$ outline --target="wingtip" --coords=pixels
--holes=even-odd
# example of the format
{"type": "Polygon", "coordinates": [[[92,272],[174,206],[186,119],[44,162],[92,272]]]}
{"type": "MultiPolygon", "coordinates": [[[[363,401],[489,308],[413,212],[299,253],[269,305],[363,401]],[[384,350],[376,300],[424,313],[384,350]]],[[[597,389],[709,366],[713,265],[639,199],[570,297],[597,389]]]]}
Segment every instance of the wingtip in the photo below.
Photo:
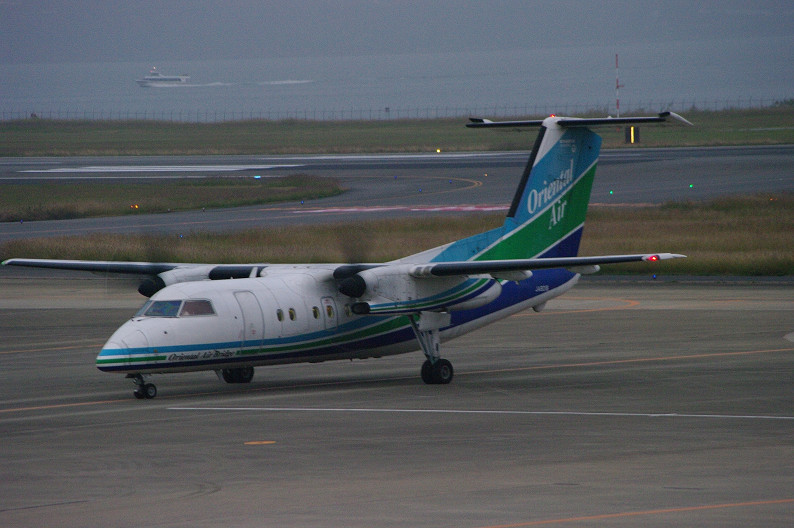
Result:
{"type": "Polygon", "coordinates": [[[659,253],[655,254],[647,255],[642,259],[645,261],[654,262],[662,260],[666,260],[678,258],[686,258],[686,255],[681,254],[665,253],[659,253]]]}
{"type": "Polygon", "coordinates": [[[676,113],[671,111],[661,113],[659,117],[670,117],[683,124],[687,126],[695,126],[695,125],[680,115],[676,113]]]}

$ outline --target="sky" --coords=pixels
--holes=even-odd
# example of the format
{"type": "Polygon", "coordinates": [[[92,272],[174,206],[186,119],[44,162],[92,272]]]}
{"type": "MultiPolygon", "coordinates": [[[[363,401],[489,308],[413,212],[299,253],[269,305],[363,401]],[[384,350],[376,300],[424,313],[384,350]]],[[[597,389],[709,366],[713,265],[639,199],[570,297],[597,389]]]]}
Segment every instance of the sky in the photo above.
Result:
{"type": "Polygon", "coordinates": [[[377,55],[516,49],[530,50],[563,47],[613,46],[668,41],[694,41],[794,35],[794,1],[735,0],[603,1],[436,0],[432,1],[404,0],[273,1],[253,0],[0,0],[0,64],[191,61],[198,60],[377,55]]]}

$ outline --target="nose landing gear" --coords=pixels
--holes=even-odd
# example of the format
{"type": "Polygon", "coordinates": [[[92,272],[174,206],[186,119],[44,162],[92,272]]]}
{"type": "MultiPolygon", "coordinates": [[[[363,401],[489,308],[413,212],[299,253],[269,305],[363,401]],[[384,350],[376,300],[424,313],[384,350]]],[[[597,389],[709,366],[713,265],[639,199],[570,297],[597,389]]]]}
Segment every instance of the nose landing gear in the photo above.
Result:
{"type": "Polygon", "coordinates": [[[141,374],[130,374],[126,377],[132,379],[136,387],[133,392],[134,397],[137,399],[151,399],[157,396],[157,389],[154,384],[146,382],[144,376],[141,374]]]}

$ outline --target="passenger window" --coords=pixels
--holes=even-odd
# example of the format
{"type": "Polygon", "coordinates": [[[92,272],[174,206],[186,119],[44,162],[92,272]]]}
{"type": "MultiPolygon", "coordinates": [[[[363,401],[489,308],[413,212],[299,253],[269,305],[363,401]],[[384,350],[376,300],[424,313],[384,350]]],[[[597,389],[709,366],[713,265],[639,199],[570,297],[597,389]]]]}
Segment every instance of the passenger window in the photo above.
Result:
{"type": "Polygon", "coordinates": [[[186,300],[183,304],[182,308],[180,312],[180,316],[192,316],[211,315],[215,315],[215,312],[209,300],[186,300]]]}
{"type": "Polygon", "coordinates": [[[281,322],[283,321],[284,317],[283,312],[281,309],[277,309],[276,313],[278,321],[281,322]]]}
{"type": "Polygon", "coordinates": [[[334,314],[334,311],[332,306],[330,305],[326,305],[326,313],[328,318],[333,318],[334,314]]]}
{"type": "Polygon", "coordinates": [[[312,309],[313,315],[315,319],[318,319],[320,314],[319,308],[315,306],[312,309]]]}
{"type": "Polygon", "coordinates": [[[290,320],[294,321],[296,318],[296,313],[294,309],[292,308],[291,307],[288,311],[290,320]]]}
{"type": "Polygon", "coordinates": [[[344,308],[345,312],[345,314],[347,317],[351,317],[352,316],[352,312],[351,307],[349,304],[345,304],[344,308]]]}

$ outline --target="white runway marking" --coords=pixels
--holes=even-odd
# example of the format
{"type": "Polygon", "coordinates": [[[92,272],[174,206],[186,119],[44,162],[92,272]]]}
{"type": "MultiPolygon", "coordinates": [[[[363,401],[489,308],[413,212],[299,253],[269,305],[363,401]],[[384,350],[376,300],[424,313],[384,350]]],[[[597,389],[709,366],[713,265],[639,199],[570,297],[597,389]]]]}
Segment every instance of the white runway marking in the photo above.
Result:
{"type": "MultiPolygon", "coordinates": [[[[327,161],[331,160],[336,161],[378,161],[382,160],[397,161],[428,160],[428,159],[443,160],[452,160],[484,158],[489,159],[503,157],[516,157],[517,153],[508,151],[509,152],[490,152],[434,153],[392,154],[353,154],[307,155],[292,159],[306,159],[327,161]]],[[[525,161],[527,156],[522,153],[517,156],[525,161]]]]}
{"type": "Polygon", "coordinates": [[[26,173],[113,173],[128,172],[132,173],[149,172],[227,172],[253,170],[268,170],[278,168],[291,168],[300,167],[303,165],[291,164],[289,165],[184,165],[162,166],[94,166],[72,167],[63,167],[47,169],[35,169],[20,171],[26,173]]]}
{"type": "Polygon", "coordinates": [[[433,212],[494,212],[503,211],[509,209],[508,205],[462,205],[460,206],[372,206],[350,207],[335,207],[319,209],[297,209],[291,212],[297,214],[315,214],[338,213],[374,213],[394,211],[433,212]]]}
{"type": "Polygon", "coordinates": [[[711,419],[758,420],[794,420],[794,416],[756,415],[691,414],[677,413],[643,413],[607,412],[551,411],[480,410],[426,409],[330,408],[293,407],[172,407],[168,410],[179,411],[232,411],[255,412],[304,412],[327,413],[395,413],[418,414],[469,414],[492,415],[566,416],[607,417],[676,418],[711,419]]]}

